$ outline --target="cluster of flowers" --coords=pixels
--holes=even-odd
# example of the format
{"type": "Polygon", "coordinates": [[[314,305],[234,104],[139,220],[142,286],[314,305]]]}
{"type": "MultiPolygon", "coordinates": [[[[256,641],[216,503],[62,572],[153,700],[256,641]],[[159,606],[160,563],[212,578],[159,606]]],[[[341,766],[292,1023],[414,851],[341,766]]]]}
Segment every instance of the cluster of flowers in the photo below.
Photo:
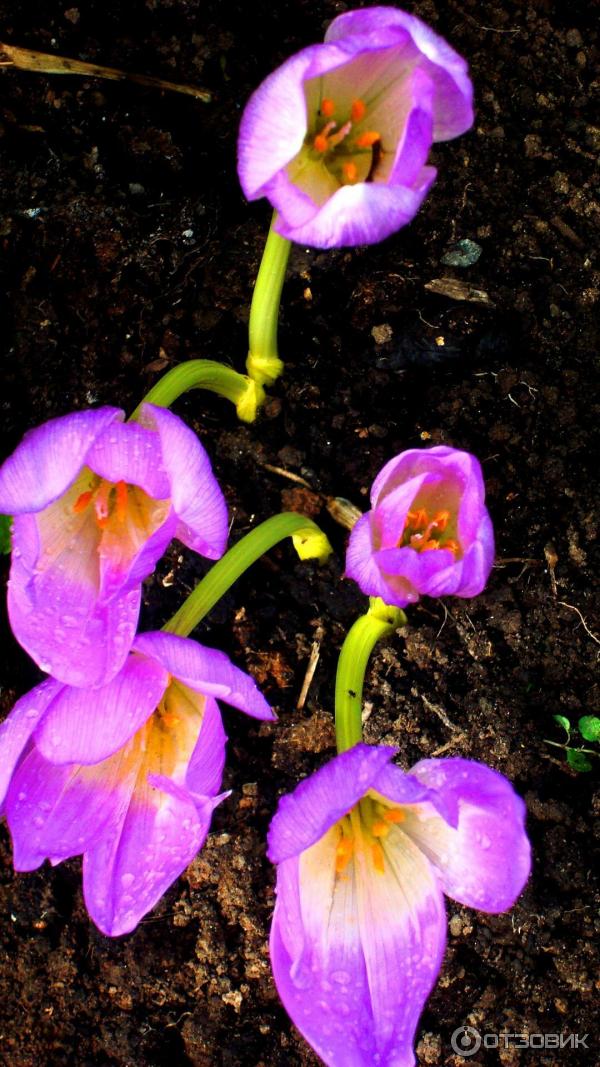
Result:
{"type": "MultiPolygon", "coordinates": [[[[30,432],[0,469],[0,512],[14,516],[8,607],[14,635],[49,678],[19,700],[0,728],[0,808],[12,835],[15,869],[24,871],[82,854],[84,895],[91,918],[108,936],[129,933],[202,847],[221,791],[226,739],[217,700],[265,721],[275,716],[253,681],[221,652],[168,632],[137,633],[142,583],[174,537],[210,560],[221,557],[227,542],[227,507],[205,452],[192,430],[170,412],[146,402],[132,421],[112,406],[64,416],[30,432]]],[[[358,744],[332,759],[281,801],[270,828],[268,854],[277,868],[277,899],[270,938],[274,979],[288,1014],[329,1067],[410,1067],[417,1020],[441,966],[446,926],[443,895],[492,913],[510,908],[528,878],[530,859],[523,805],[506,779],[486,766],[457,758],[423,760],[406,773],[392,763],[396,748],[358,744]]],[[[277,212],[275,231],[291,240],[326,247],[378,241],[412,219],[437,174],[426,162],[432,143],[462,134],[472,123],[472,91],[465,62],[421,21],[394,8],[378,7],[341,14],[329,27],[324,43],[306,48],[267,78],[246,107],[240,134],[239,174],[248,198],[268,196],[277,212]]],[[[351,531],[345,570],[364,593],[402,609],[425,595],[471,597],[484,590],[495,550],[479,463],[467,453],[440,446],[404,452],[386,465],[372,484],[371,507],[351,531]]]]}

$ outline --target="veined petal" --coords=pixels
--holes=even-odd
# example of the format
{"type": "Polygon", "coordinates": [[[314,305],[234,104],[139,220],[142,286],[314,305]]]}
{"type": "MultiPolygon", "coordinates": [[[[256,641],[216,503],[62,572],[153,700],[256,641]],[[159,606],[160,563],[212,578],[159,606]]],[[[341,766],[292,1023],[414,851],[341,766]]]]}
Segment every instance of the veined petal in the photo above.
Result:
{"type": "Polygon", "coordinates": [[[96,474],[112,483],[122,481],[128,484],[139,486],[149,496],[156,499],[162,499],[170,497],[170,481],[163,466],[160,439],[157,433],[134,422],[113,425],[109,430],[97,438],[87,455],[86,463],[96,474]]]}
{"type": "Polygon", "coordinates": [[[104,407],[99,409],[74,413],[51,420],[25,434],[24,438],[0,469],[0,513],[14,515],[43,509],[67,489],[85,463],[87,453],[97,439],[111,424],[124,417],[120,408],[104,407]]]}
{"type": "Polygon", "coordinates": [[[204,700],[204,709],[201,729],[185,775],[185,787],[193,794],[194,798],[215,796],[220,789],[225,761],[225,752],[227,738],[223,727],[221,715],[216,701],[210,697],[201,697],[194,692],[196,699],[204,700]]]}
{"type": "Polygon", "coordinates": [[[136,637],[134,648],[141,653],[156,660],[176,679],[199,692],[221,699],[256,719],[275,719],[270,707],[249,675],[233,665],[223,652],[203,646],[191,639],[160,631],[140,634],[136,637]]]}
{"type": "Polygon", "coordinates": [[[13,773],[31,736],[62,687],[55,679],[47,679],[18,700],[10,713],[0,726],[0,812],[13,773]]]}
{"type": "Polygon", "coordinates": [[[488,515],[484,514],[477,530],[475,542],[468,549],[462,562],[462,571],[460,585],[455,594],[462,597],[469,597],[477,595],[483,591],[489,577],[493,564],[495,548],[493,526],[488,515]]]}
{"type": "Polygon", "coordinates": [[[279,234],[294,242],[322,248],[351,246],[379,242],[413,219],[436,176],[436,169],[424,166],[413,188],[398,184],[391,186],[366,182],[341,187],[324,205],[314,217],[304,225],[292,228],[281,214],[277,219],[274,227],[279,234]]]}
{"type": "Polygon", "coordinates": [[[340,832],[334,827],[300,857],[286,860],[278,867],[277,898],[271,940],[273,971],[280,997],[294,1022],[329,1067],[371,1067],[375,1062],[395,1067],[413,1065],[412,1042],[419,1015],[440,968],[445,938],[445,914],[440,887],[427,860],[403,833],[394,826],[385,840],[383,871],[374,867],[368,845],[357,840],[351,861],[342,874],[336,871],[336,852],[340,832]]]}
{"type": "Polygon", "coordinates": [[[150,574],[175,534],[177,527],[177,518],[168,500],[154,500],[136,487],[128,490],[128,505],[121,520],[112,520],[102,532],[97,551],[99,564],[99,597],[103,602],[141,582],[150,574]]]}
{"type": "Polygon", "coordinates": [[[122,825],[115,832],[107,833],[83,856],[83,888],[87,908],[92,918],[103,933],[113,936],[129,933],[157,902],[166,890],[192,860],[204,842],[209,828],[212,811],[221,798],[207,798],[202,805],[196,804],[187,790],[165,777],[151,775],[144,781],[139,777],[122,825]]]}
{"type": "Polygon", "coordinates": [[[372,788],[382,770],[392,759],[398,750],[394,747],[382,746],[370,746],[360,743],[331,760],[317,771],[298,785],[292,794],[284,796],[280,799],[277,811],[271,823],[268,836],[268,855],[272,862],[278,863],[298,854],[320,840],[330,827],[351,809],[356,802],[372,788]]]}
{"type": "Polygon", "coordinates": [[[398,546],[403,534],[405,522],[409,511],[418,493],[430,475],[423,473],[414,476],[401,484],[389,489],[378,503],[372,514],[372,521],[375,528],[376,537],[374,547],[384,549],[389,549],[398,546]]]}
{"type": "Polygon", "coordinates": [[[211,559],[218,559],[225,550],[228,534],[228,520],[226,503],[214,474],[207,454],[195,433],[180,419],[169,411],[150,404],[143,404],[140,419],[141,424],[157,431],[160,438],[163,465],[171,486],[170,495],[172,506],[179,519],[175,535],[188,547],[211,559]]]}
{"type": "Polygon", "coordinates": [[[504,911],[512,905],[524,886],[530,871],[530,846],[525,831],[525,805],[506,778],[484,765],[458,758],[420,761],[410,772],[420,782],[439,794],[446,803],[458,809],[458,824],[455,830],[427,807],[410,817],[401,825],[435,866],[445,892],[460,903],[492,913],[504,911]]]}
{"type": "Polygon", "coordinates": [[[53,702],[36,731],[35,742],[41,754],[52,763],[59,764],[71,763],[94,764],[101,762],[121,748],[149,718],[162,698],[169,681],[168,673],[156,662],[140,655],[130,654],[118,674],[107,684],[92,690],[64,686],[53,702]]]}

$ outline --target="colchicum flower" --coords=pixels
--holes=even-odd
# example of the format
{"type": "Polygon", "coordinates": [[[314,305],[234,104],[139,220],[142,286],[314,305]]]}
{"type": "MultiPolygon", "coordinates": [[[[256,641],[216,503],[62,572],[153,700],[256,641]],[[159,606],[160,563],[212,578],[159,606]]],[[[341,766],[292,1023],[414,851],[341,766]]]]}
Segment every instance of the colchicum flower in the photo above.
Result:
{"type": "Polygon", "coordinates": [[[112,936],[130,932],[192,860],[206,838],[213,810],[226,794],[219,795],[227,741],[216,699],[221,699],[257,719],[274,719],[274,714],[250,677],[233,665],[225,654],[172,634],[157,632],[138,635],[123,668],[110,683],[93,691],[70,687],[50,678],[20,699],[0,729],[0,809],[5,814],[13,841],[15,870],[30,871],[48,859],[54,864],[83,853],[83,886],[87,910],[101,931],[112,936]]]}
{"type": "Polygon", "coordinates": [[[346,575],[356,581],[363,593],[381,598],[388,604],[402,608],[417,601],[421,595],[472,597],[483,591],[492,566],[494,554],[493,528],[484,503],[485,491],[480,464],[471,454],[446,446],[405,451],[386,464],[374,481],[371,491],[371,510],[361,517],[352,530],[346,556],[346,575]]]}
{"type": "Polygon", "coordinates": [[[271,931],[271,959],[277,990],[294,1023],[328,1067],[411,1067],[415,1061],[411,1048],[418,1019],[441,966],[445,943],[446,920],[443,893],[463,904],[494,914],[509,909],[521,891],[530,871],[530,849],[524,826],[524,805],[505,778],[484,765],[457,758],[422,760],[408,774],[390,764],[395,748],[359,744],[332,760],[281,800],[269,832],[269,856],[277,866],[277,899],[271,931]]]}
{"type": "Polygon", "coordinates": [[[238,152],[238,173],[243,190],[249,201],[266,196],[278,213],[275,232],[295,242],[325,248],[378,242],[413,219],[436,175],[435,168],[425,165],[432,143],[451,139],[465,132],[473,123],[472,90],[466,62],[442,39],[418,18],[392,7],[372,7],[339,15],[329,26],[324,43],[305,48],[269,75],[250,99],[241,122],[238,152]]]}
{"type": "Polygon", "coordinates": [[[109,680],[123,664],[135,635],[141,599],[141,582],[147,577],[173,537],[211,560],[221,557],[227,541],[227,509],[206,453],[196,436],[175,414],[146,403],[138,421],[123,423],[124,412],[109,406],[56,418],[28,433],[0,469],[0,512],[14,516],[12,563],[8,595],[9,618],[16,638],[43,670],[69,685],[99,686],[109,680]]]}

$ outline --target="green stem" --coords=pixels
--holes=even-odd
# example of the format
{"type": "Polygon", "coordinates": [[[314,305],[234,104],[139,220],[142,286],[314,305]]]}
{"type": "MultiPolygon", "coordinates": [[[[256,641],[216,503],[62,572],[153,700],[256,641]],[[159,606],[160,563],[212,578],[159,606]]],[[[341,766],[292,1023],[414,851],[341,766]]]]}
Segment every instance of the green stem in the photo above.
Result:
{"type": "Polygon", "coordinates": [[[331,550],[327,539],[317,525],[305,516],[290,512],[274,516],[262,523],[243,538],[220,559],[200,582],[176,613],[164,626],[163,630],[185,636],[190,633],[244,572],[259,558],[280,541],[290,536],[301,559],[314,558],[322,560],[328,556],[331,550]]]}
{"type": "Polygon", "coordinates": [[[290,249],[292,243],[275,232],[276,213],[274,212],[255,284],[249,317],[249,352],[246,366],[249,376],[261,386],[271,384],[279,377],[283,370],[283,364],[278,355],[277,337],[280,300],[290,249]]]}
{"type": "Polygon", "coordinates": [[[378,641],[392,634],[398,628],[406,624],[406,616],[401,609],[386,605],[379,599],[371,598],[369,610],[354,623],[346,637],[341,650],[337,670],[335,690],[335,723],[337,748],[339,753],[351,748],[362,740],[362,701],[365,671],[372,651],[378,641]]]}
{"type": "MultiPolygon", "coordinates": [[[[235,404],[238,416],[242,421],[251,422],[255,419],[257,410],[264,401],[264,391],[259,383],[227,366],[218,362],[204,359],[194,359],[182,363],[168,371],[148,392],[141,403],[147,402],[167,408],[181,395],[190,389],[201,388],[217,394],[229,400],[235,404]]],[[[140,404],[131,417],[133,419],[140,413],[140,404]]]]}

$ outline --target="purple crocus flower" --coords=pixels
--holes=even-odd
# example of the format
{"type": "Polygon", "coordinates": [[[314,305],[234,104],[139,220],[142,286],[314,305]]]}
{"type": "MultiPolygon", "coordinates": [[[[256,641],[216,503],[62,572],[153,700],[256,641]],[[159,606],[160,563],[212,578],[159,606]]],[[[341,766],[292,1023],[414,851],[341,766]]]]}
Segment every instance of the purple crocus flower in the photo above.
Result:
{"type": "Polygon", "coordinates": [[[259,719],[274,719],[272,711],[250,677],[233,665],[225,654],[179,636],[160,632],[138,635],[122,669],[109,683],[93,691],[70,687],[50,678],[20,699],[0,729],[0,804],[12,835],[15,869],[28,872],[48,859],[54,864],[83,853],[83,885],[86,904],[92,919],[104,933],[113,936],[130,932],[196,855],[206,838],[213,810],[226,794],[219,795],[226,741],[216,697],[259,719]]]}
{"type": "Polygon", "coordinates": [[[374,481],[371,491],[371,510],[361,517],[352,530],[346,555],[346,574],[355,580],[364,593],[382,598],[385,602],[402,608],[417,601],[421,595],[472,597],[483,591],[492,566],[494,554],[493,528],[484,503],[485,492],[480,463],[471,454],[446,446],[405,451],[386,464],[374,481]]]}
{"type": "Polygon", "coordinates": [[[14,515],[12,564],[8,596],[9,617],[16,638],[45,672],[70,685],[93,686],[107,682],[122,666],[135,635],[141,598],[141,582],[151,571],[173,537],[211,560],[221,557],[227,540],[227,509],[207,455],[195,434],[174,413],[145,403],[138,421],[124,423],[124,412],[112,407],[74,413],[52,420],[29,432],[0,469],[0,512],[14,515]]]}
{"type": "Polygon", "coordinates": [[[443,892],[463,904],[494,913],[509,909],[523,888],[530,870],[530,847],[524,828],[524,805],[505,778],[484,765],[461,759],[421,760],[408,774],[389,763],[397,749],[359,744],[332,760],[281,800],[269,832],[269,856],[277,866],[277,899],[271,931],[271,957],[275,983],[288,1014],[328,1067],[410,1067],[415,1061],[411,1047],[419,1016],[440,969],[445,945],[446,919],[443,892]]]}
{"type": "Polygon", "coordinates": [[[252,96],[242,118],[238,150],[238,173],[244,193],[251,200],[266,196],[279,214],[274,229],[288,240],[323,248],[378,242],[412,220],[437,174],[435,168],[425,165],[432,143],[451,139],[465,132],[473,123],[472,88],[465,62],[449,45],[418,18],[393,7],[372,7],[339,15],[328,28],[324,43],[305,48],[272,73],[252,96]]]}

